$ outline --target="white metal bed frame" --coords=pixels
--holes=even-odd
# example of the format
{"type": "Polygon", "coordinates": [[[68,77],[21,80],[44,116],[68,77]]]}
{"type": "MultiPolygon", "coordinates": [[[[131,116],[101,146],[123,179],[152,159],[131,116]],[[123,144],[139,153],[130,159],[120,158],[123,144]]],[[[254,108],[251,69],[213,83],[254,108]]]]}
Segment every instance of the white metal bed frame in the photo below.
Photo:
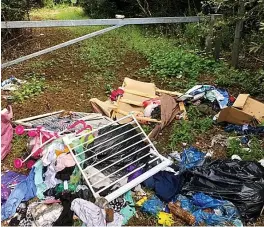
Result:
{"type": "Polygon", "coordinates": [[[137,121],[133,114],[130,114],[106,125],[71,139],[66,136],[62,138],[65,144],[69,149],[85,181],[93,194],[94,198],[100,197],[100,193],[102,192],[141,169],[145,167],[148,163],[142,164],[140,166],[111,183],[110,184],[99,189],[99,191],[94,190],[94,186],[99,183],[125,169],[131,165],[149,156],[152,158],[148,162],[149,164],[159,160],[160,162],[155,166],[145,172],[141,175],[132,180],[119,188],[113,191],[104,198],[109,202],[120,196],[126,192],[163,169],[172,164],[172,162],[168,159],[159,154],[155,147],[146,134],[140,125],[137,121]],[[94,177],[97,173],[87,176],[82,166],[83,163],[110,149],[130,140],[141,134],[142,140],[133,143],[125,148],[117,151],[109,156],[98,161],[97,160],[91,165],[86,168],[90,168],[93,167],[101,163],[116,155],[120,154],[130,148],[139,143],[147,142],[145,146],[135,151],[130,154],[123,157],[100,170],[99,171],[100,174],[103,171],[133,155],[134,155],[148,147],[150,148],[149,152],[130,162],[121,168],[113,172],[96,182],[92,183],[90,181],[91,177],[94,177]],[[89,148],[78,154],[74,154],[73,150],[78,147],[87,144],[92,141],[87,141],[77,145],[73,147],[69,145],[74,141],[79,140],[81,137],[92,134],[96,134],[100,130],[110,126],[115,125],[121,121],[128,118],[132,118],[132,122],[126,124],[120,125],[121,126],[93,138],[95,140],[108,134],[127,125],[131,124],[135,124],[135,127],[124,132],[105,141],[100,144],[95,145],[89,148]],[[81,161],[78,161],[77,157],[93,149],[129,132],[129,131],[136,130],[137,128],[140,132],[135,135],[124,140],[95,154],[81,161]]]}

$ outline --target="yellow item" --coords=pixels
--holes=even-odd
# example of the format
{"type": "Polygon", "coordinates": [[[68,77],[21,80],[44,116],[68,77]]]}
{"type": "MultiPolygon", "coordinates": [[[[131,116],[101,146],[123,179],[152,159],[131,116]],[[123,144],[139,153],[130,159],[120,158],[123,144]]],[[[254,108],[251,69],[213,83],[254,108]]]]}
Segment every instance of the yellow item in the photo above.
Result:
{"type": "Polygon", "coordinates": [[[55,150],[56,157],[57,156],[58,156],[64,153],[68,153],[69,151],[68,147],[66,146],[65,146],[64,150],[55,150]]]}
{"type": "Polygon", "coordinates": [[[142,206],[144,202],[148,199],[145,195],[143,198],[139,200],[136,204],[136,206],[142,206]]]}
{"type": "Polygon", "coordinates": [[[172,226],[174,224],[173,215],[165,212],[159,212],[158,217],[158,223],[162,225],[168,226],[172,226]]]}

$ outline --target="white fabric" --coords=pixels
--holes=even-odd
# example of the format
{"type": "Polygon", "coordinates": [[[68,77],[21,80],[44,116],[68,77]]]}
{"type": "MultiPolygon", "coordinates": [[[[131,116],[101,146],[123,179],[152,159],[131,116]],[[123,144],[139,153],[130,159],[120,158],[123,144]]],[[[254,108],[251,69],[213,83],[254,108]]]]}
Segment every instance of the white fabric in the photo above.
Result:
{"type": "Polygon", "coordinates": [[[113,222],[107,223],[107,225],[105,220],[106,216],[105,210],[100,208],[94,204],[88,201],[81,199],[77,198],[72,201],[71,206],[71,210],[75,212],[75,214],[88,226],[86,227],[95,226],[97,227],[102,226],[116,226],[121,227],[123,222],[124,217],[120,214],[115,212],[114,214],[114,218],[113,222]]]}
{"type": "Polygon", "coordinates": [[[89,182],[90,180],[91,184],[93,184],[101,180],[102,180],[102,181],[98,183],[93,186],[95,188],[99,188],[107,186],[110,184],[111,184],[111,182],[110,178],[107,177],[101,172],[97,169],[91,166],[88,166],[85,170],[84,168],[84,172],[87,176],[87,178],[89,178],[89,182]],[[89,177],[93,175],[93,174],[97,174],[92,177],[90,179],[89,177]]]}
{"type": "Polygon", "coordinates": [[[76,198],[78,199],[74,199],[71,204],[71,210],[74,211],[77,216],[88,226],[97,226],[95,227],[102,226],[106,226],[106,223],[105,218],[102,211],[99,207],[92,203],[88,201],[82,199],[76,198]]]}

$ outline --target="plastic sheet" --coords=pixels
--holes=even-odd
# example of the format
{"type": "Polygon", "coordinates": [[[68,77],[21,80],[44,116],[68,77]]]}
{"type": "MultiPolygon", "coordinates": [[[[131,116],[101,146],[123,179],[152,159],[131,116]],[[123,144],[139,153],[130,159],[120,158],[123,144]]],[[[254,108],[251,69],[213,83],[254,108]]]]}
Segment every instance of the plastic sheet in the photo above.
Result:
{"type": "Polygon", "coordinates": [[[256,219],[259,216],[264,204],[264,169],[258,162],[231,160],[217,160],[212,162],[206,162],[203,166],[190,169],[185,172],[185,176],[188,180],[183,187],[182,193],[190,195],[200,191],[216,198],[230,201],[237,207],[242,218],[245,222],[256,219]]]}

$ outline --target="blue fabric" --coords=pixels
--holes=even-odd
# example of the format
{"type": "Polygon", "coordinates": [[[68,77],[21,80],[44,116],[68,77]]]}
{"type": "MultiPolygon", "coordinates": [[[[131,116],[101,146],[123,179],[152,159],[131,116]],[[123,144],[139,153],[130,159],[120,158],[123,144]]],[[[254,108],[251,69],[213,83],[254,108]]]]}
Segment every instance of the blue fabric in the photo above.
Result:
{"type": "Polygon", "coordinates": [[[189,93],[190,95],[194,96],[201,93],[212,90],[216,89],[214,88],[216,87],[209,85],[203,85],[199,88],[198,88],[195,90],[189,93]]]}
{"type": "Polygon", "coordinates": [[[35,197],[36,195],[36,187],[34,183],[34,174],[35,168],[33,167],[30,172],[27,178],[19,183],[15,188],[10,195],[8,199],[2,208],[1,213],[1,219],[2,221],[6,219],[7,219],[15,214],[17,208],[22,201],[27,201],[35,197]]]}
{"type": "Polygon", "coordinates": [[[244,130],[243,131],[243,126],[239,125],[230,124],[226,126],[224,130],[227,132],[235,132],[239,135],[256,134],[261,134],[263,133],[264,135],[264,126],[253,127],[253,126],[248,125],[248,129],[244,130]]]}
{"type": "Polygon", "coordinates": [[[152,196],[151,198],[144,203],[143,204],[141,208],[142,211],[152,215],[156,215],[160,212],[158,211],[162,211],[164,207],[164,205],[160,199],[155,196],[152,196]]]}
{"type": "Polygon", "coordinates": [[[197,149],[193,147],[189,147],[191,148],[185,149],[181,154],[181,160],[182,160],[180,164],[180,170],[183,171],[187,169],[189,169],[193,167],[200,166],[204,163],[205,158],[205,154],[201,152],[197,149]]]}
{"type": "Polygon", "coordinates": [[[181,175],[174,175],[174,173],[165,171],[161,171],[156,174],[145,181],[144,180],[143,185],[149,188],[154,190],[156,195],[162,200],[166,202],[170,202],[179,192],[181,188],[181,175]]]}
{"type": "Polygon", "coordinates": [[[229,95],[227,91],[226,90],[217,88],[216,90],[224,96],[224,100],[218,100],[218,103],[221,109],[222,109],[227,106],[228,106],[229,99],[229,95]]]}

